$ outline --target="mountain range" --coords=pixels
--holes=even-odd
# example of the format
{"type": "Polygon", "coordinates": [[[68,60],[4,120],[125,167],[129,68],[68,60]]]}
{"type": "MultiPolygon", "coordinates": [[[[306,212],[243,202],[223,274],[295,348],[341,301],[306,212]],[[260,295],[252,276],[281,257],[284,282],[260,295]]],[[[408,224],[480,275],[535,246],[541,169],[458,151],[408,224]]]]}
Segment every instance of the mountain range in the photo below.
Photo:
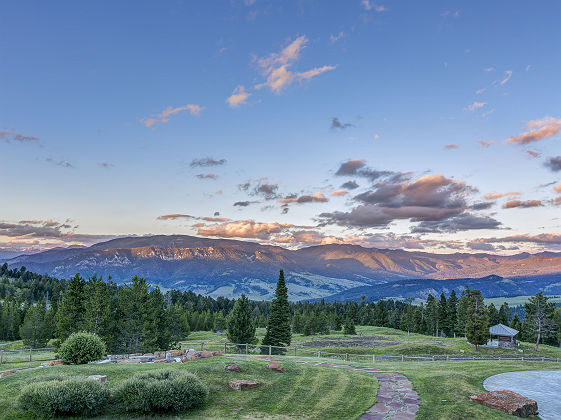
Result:
{"type": "Polygon", "coordinates": [[[408,293],[396,294],[395,290],[428,280],[436,284],[451,279],[472,279],[498,275],[516,283],[518,278],[543,278],[553,284],[561,280],[561,253],[544,252],[536,254],[522,253],[510,256],[504,256],[481,253],[472,254],[466,253],[442,254],[401,250],[366,248],[357,245],[339,244],[312,246],[295,250],[245,241],[203,238],[183,235],[156,235],[152,236],[118,238],[86,247],[57,248],[30,255],[23,255],[7,260],[9,268],[25,266],[29,270],[62,278],[67,278],[79,272],[82,276],[101,275],[106,279],[109,275],[118,283],[126,282],[135,274],[146,277],[149,282],[164,289],[182,289],[213,296],[235,297],[244,292],[253,299],[270,299],[273,295],[279,269],[284,269],[291,300],[315,299],[334,295],[344,297],[352,290],[367,290],[369,296],[379,296],[382,290],[388,296],[400,296],[408,293]]]}

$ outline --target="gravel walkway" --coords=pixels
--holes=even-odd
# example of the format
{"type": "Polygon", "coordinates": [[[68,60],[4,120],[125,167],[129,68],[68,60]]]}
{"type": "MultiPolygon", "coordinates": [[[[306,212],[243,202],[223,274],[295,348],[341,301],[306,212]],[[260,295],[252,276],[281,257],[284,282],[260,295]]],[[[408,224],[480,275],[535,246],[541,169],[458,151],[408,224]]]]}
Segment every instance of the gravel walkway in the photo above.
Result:
{"type": "Polygon", "coordinates": [[[384,371],[372,368],[365,368],[333,363],[302,362],[303,364],[319,366],[325,366],[366,372],[375,376],[378,380],[379,384],[379,388],[377,396],[377,403],[373,406],[364,414],[359,418],[362,420],[408,420],[414,419],[419,408],[419,398],[417,392],[413,390],[411,382],[403,375],[396,372],[384,371]]]}

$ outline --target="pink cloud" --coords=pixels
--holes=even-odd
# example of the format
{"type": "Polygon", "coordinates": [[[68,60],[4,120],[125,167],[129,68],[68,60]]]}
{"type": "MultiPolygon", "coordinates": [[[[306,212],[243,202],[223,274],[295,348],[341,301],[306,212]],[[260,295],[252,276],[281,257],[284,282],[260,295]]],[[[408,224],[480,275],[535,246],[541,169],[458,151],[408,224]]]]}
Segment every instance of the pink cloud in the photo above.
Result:
{"type": "Polygon", "coordinates": [[[494,200],[505,197],[510,197],[517,196],[521,195],[521,193],[512,191],[513,192],[499,193],[495,191],[483,195],[485,196],[482,197],[487,200],[494,200]]]}
{"type": "Polygon", "coordinates": [[[190,115],[198,116],[202,110],[201,106],[193,104],[188,104],[175,108],[169,106],[160,113],[154,116],[149,117],[141,120],[144,125],[149,128],[150,127],[157,123],[162,123],[164,124],[168,122],[172,116],[184,111],[189,111],[190,115]]]}
{"type": "Polygon", "coordinates": [[[552,136],[560,132],[561,124],[561,119],[559,119],[548,116],[542,119],[530,121],[525,127],[529,130],[518,135],[505,140],[505,143],[515,143],[523,145],[538,141],[552,136]]]}
{"type": "Polygon", "coordinates": [[[234,89],[234,90],[231,96],[229,96],[226,100],[230,107],[234,108],[247,103],[247,101],[248,97],[252,95],[246,91],[244,86],[240,85],[234,89]]]}
{"type": "Polygon", "coordinates": [[[529,200],[525,201],[515,200],[510,200],[505,203],[502,207],[503,209],[520,208],[528,208],[542,206],[542,202],[539,200],[529,200]]]}
{"type": "Polygon", "coordinates": [[[331,196],[343,196],[349,193],[348,192],[348,191],[344,189],[338,189],[340,190],[335,190],[330,193],[331,196]]]}

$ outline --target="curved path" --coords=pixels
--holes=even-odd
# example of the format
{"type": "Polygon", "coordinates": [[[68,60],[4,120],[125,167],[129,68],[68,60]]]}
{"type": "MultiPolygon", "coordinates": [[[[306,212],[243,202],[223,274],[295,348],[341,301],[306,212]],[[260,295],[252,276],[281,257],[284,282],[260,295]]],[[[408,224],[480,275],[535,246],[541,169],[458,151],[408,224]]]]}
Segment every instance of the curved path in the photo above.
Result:
{"type": "Polygon", "coordinates": [[[377,398],[378,402],[359,418],[363,420],[409,420],[414,419],[419,408],[419,398],[417,392],[413,390],[411,382],[403,375],[396,372],[384,371],[372,368],[365,368],[333,363],[301,362],[304,364],[319,366],[324,366],[362,371],[372,374],[378,379],[379,387],[377,398]]]}
{"type": "Polygon", "coordinates": [[[538,403],[539,417],[544,420],[561,420],[561,370],[542,370],[540,371],[527,371],[509,372],[495,375],[487,378],[483,383],[484,388],[489,391],[505,389],[516,392],[526,397],[534,400],[538,403]]]}

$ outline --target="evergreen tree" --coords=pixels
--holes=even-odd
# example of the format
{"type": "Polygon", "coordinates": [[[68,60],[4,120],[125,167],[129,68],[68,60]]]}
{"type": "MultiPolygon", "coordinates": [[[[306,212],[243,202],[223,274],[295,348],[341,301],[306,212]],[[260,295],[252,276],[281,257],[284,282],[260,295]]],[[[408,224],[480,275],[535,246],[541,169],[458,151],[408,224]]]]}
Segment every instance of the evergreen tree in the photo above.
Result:
{"type": "Polygon", "coordinates": [[[26,347],[35,348],[41,348],[46,346],[51,336],[51,331],[46,319],[45,303],[41,301],[35,306],[30,306],[26,313],[23,323],[20,327],[20,335],[26,347]]]}
{"type": "Polygon", "coordinates": [[[478,290],[471,290],[469,296],[466,326],[466,336],[468,341],[475,346],[477,351],[479,346],[487,343],[489,334],[488,317],[488,311],[485,305],[481,292],[478,290]]]}
{"type": "Polygon", "coordinates": [[[170,306],[167,310],[167,315],[169,324],[170,338],[170,347],[176,347],[178,342],[182,340],[186,339],[190,332],[190,329],[186,314],[182,307],[178,303],[170,305],[170,306]]]}
{"type": "Polygon", "coordinates": [[[354,321],[352,317],[348,315],[347,315],[345,319],[344,328],[344,334],[347,335],[356,335],[356,329],[354,321]]]}
{"type": "Polygon", "coordinates": [[[525,314],[524,329],[527,337],[532,338],[536,338],[535,351],[538,351],[539,345],[542,340],[552,333],[554,325],[553,316],[555,307],[553,303],[548,302],[548,299],[541,291],[534,296],[530,297],[528,301],[525,305],[525,314]]]}
{"type": "Polygon", "coordinates": [[[498,317],[498,322],[502,324],[507,326],[510,324],[511,318],[510,310],[509,306],[507,302],[504,302],[501,306],[499,310],[498,317]]]}
{"type": "Polygon", "coordinates": [[[442,335],[442,332],[445,332],[446,335],[448,335],[447,327],[448,323],[447,306],[447,301],[444,293],[441,293],[440,300],[438,304],[437,329],[441,333],[436,335],[442,335]]]}
{"type": "MultiPolygon", "coordinates": [[[[375,325],[383,327],[388,327],[389,325],[388,312],[387,310],[385,301],[381,300],[377,302],[374,313],[375,325]]],[[[356,318],[355,320],[354,324],[355,322],[356,324],[356,318]]]]}
{"type": "Polygon", "coordinates": [[[85,318],[86,310],[85,306],[86,302],[85,281],[78,273],[71,278],[67,289],[57,313],[57,337],[61,340],[65,340],[71,333],[82,331],[86,328],[85,318]]]}
{"type": "Polygon", "coordinates": [[[445,329],[447,336],[456,336],[457,313],[458,299],[455,290],[452,290],[449,297],[447,301],[447,316],[445,329]]]}
{"type": "Polygon", "coordinates": [[[438,333],[438,304],[435,298],[432,294],[429,294],[427,298],[426,305],[426,309],[427,329],[426,334],[436,336],[438,333]]]}
{"type": "Polygon", "coordinates": [[[510,327],[520,332],[522,331],[523,326],[518,314],[515,314],[510,324],[510,327]]]}
{"type": "Polygon", "coordinates": [[[143,352],[146,328],[144,327],[148,317],[148,287],[145,279],[135,275],[129,284],[122,285],[118,291],[118,299],[120,332],[119,336],[120,340],[120,351],[131,353],[143,352]]]}
{"type": "Polygon", "coordinates": [[[215,314],[214,318],[213,331],[218,332],[224,331],[226,328],[226,319],[224,316],[222,311],[220,311],[215,314]]]}
{"type": "Polygon", "coordinates": [[[407,303],[402,313],[400,324],[402,330],[407,331],[409,336],[410,332],[414,327],[414,312],[411,299],[407,299],[407,303]]]}
{"type": "Polygon", "coordinates": [[[164,298],[157,286],[148,293],[146,312],[146,316],[143,329],[143,333],[144,339],[142,345],[144,352],[152,352],[160,350],[169,350],[171,341],[171,334],[169,326],[169,318],[165,306],[164,298]]]}
{"type": "Polygon", "coordinates": [[[470,291],[467,285],[465,289],[462,293],[459,301],[458,302],[456,318],[457,319],[455,327],[455,331],[457,335],[465,336],[466,332],[465,328],[467,319],[467,314],[469,303],[469,295],[470,291]]]}
{"type": "Polygon", "coordinates": [[[341,331],[342,327],[342,323],[341,318],[338,313],[335,312],[333,318],[333,329],[336,331],[341,331]]]}
{"type": "Polygon", "coordinates": [[[251,308],[249,299],[243,294],[236,302],[233,309],[229,315],[227,321],[227,336],[230,342],[241,344],[252,344],[256,342],[255,333],[256,328],[253,322],[251,308]]]}
{"type": "Polygon", "coordinates": [[[491,326],[496,325],[499,323],[499,313],[493,303],[491,303],[488,307],[489,318],[489,322],[491,326]]]}
{"type": "Polygon", "coordinates": [[[327,316],[324,311],[321,311],[318,317],[318,333],[323,335],[327,335],[330,333],[329,322],[327,316]]]}
{"type": "Polygon", "coordinates": [[[309,336],[314,334],[313,323],[313,318],[310,316],[304,318],[304,322],[303,335],[305,336],[309,336]]]}
{"type": "Polygon", "coordinates": [[[101,337],[109,349],[113,348],[115,344],[115,325],[116,321],[112,315],[112,295],[113,291],[111,279],[106,283],[100,276],[99,280],[95,275],[85,283],[85,294],[88,298],[84,302],[85,309],[84,318],[84,330],[96,334],[101,337]]]}
{"type": "Polygon", "coordinates": [[[290,345],[291,341],[290,312],[290,306],[288,301],[287,288],[285,282],[283,270],[280,270],[274,298],[271,304],[271,311],[265,335],[261,344],[265,345],[281,347],[290,345]]]}
{"type": "Polygon", "coordinates": [[[303,332],[303,322],[301,314],[299,312],[295,312],[295,313],[292,319],[292,328],[293,332],[298,334],[303,332]]]}

